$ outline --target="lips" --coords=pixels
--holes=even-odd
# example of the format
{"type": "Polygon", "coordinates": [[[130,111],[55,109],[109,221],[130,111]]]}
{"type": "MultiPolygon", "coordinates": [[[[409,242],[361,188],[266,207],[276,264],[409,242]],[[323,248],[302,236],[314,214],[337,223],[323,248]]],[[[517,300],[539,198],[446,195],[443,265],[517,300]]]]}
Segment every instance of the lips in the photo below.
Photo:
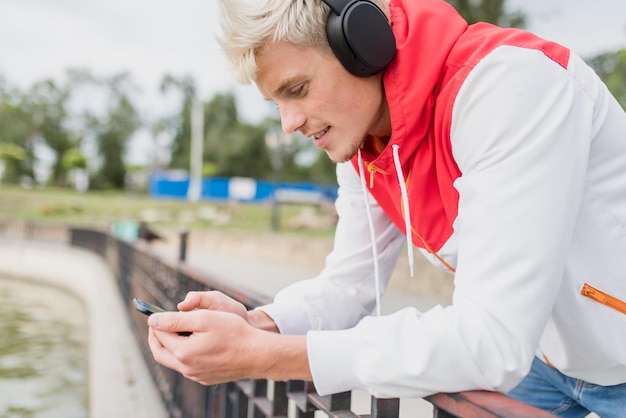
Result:
{"type": "Polygon", "coordinates": [[[326,136],[326,133],[329,131],[330,127],[327,127],[311,135],[311,137],[313,140],[315,146],[319,148],[324,148],[326,144],[327,141],[325,140],[326,136]]]}
{"type": "Polygon", "coordinates": [[[315,140],[320,139],[330,128],[331,127],[327,127],[322,130],[318,132],[317,132],[312,135],[315,140]]]}

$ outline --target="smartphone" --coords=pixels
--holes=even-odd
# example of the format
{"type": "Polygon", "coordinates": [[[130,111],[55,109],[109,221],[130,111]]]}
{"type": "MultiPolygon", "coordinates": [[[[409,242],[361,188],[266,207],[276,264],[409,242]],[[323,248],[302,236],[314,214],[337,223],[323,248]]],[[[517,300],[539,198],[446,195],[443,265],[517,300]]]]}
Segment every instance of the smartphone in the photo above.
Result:
{"type": "MultiPolygon", "coordinates": [[[[154,313],[160,312],[164,312],[164,309],[155,305],[149,303],[139,298],[133,298],[133,303],[136,309],[140,312],[148,316],[154,313]]],[[[191,332],[178,332],[178,335],[183,336],[188,336],[192,334],[191,332]]]]}
{"type": "Polygon", "coordinates": [[[164,312],[165,310],[164,309],[157,306],[149,303],[139,298],[134,298],[133,303],[136,309],[140,312],[148,316],[154,313],[159,312],[164,312]]]}

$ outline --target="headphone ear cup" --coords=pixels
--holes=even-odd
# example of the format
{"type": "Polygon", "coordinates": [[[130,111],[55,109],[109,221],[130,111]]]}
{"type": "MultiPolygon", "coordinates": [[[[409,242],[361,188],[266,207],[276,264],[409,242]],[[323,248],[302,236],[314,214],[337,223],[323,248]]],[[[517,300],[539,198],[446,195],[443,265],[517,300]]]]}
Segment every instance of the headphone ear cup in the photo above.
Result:
{"type": "Polygon", "coordinates": [[[340,62],[350,73],[354,74],[352,68],[356,66],[355,62],[356,58],[349,45],[345,37],[343,29],[342,17],[341,15],[337,15],[331,12],[327,18],[326,27],[326,33],[329,44],[334,54],[340,62]]]}
{"type": "Polygon", "coordinates": [[[395,55],[396,49],[395,38],[385,15],[377,6],[369,1],[356,0],[346,6],[340,15],[331,12],[328,17],[326,27],[326,32],[329,44],[335,55],[344,67],[351,73],[357,76],[366,77],[379,73],[389,64],[395,55]]]}

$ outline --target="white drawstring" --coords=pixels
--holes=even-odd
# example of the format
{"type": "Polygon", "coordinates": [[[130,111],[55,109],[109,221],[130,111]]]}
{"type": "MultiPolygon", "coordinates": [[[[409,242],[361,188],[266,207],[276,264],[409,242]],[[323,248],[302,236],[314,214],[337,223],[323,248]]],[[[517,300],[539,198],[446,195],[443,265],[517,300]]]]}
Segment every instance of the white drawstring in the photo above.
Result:
{"type": "MultiPolygon", "coordinates": [[[[381,297],[380,278],[376,238],[369,200],[369,195],[366,184],[363,161],[360,148],[358,151],[358,162],[362,193],[364,199],[370,234],[374,264],[374,276],[376,292],[376,312],[379,317],[381,314],[381,297]]],[[[405,223],[405,230],[407,243],[408,259],[411,278],[414,274],[414,263],[412,239],[412,233],[410,221],[410,211],[408,195],[406,187],[406,182],[401,167],[399,155],[399,145],[395,144],[392,147],[394,163],[401,192],[405,223]]]]}
{"type": "Polygon", "coordinates": [[[407,247],[410,272],[410,276],[413,277],[414,267],[413,249],[412,240],[412,233],[410,221],[410,216],[409,201],[405,181],[400,162],[399,155],[399,145],[393,143],[392,147],[394,163],[401,192],[404,212],[405,228],[407,243],[407,247]]]}
{"type": "Polygon", "coordinates": [[[370,233],[370,238],[372,246],[372,250],[374,263],[374,277],[376,292],[376,308],[377,316],[381,316],[381,304],[380,300],[381,298],[380,279],[377,247],[374,227],[368,195],[363,166],[363,161],[360,148],[358,151],[358,157],[359,173],[361,181],[361,186],[364,200],[366,207],[366,211],[370,233]]]}

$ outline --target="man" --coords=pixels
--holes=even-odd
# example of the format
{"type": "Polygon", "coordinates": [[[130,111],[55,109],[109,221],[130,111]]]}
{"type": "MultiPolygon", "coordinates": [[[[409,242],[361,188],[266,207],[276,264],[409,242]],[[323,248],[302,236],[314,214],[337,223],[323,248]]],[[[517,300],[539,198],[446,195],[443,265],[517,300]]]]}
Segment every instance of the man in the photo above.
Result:
{"type": "Polygon", "coordinates": [[[178,306],[182,312],[151,316],[150,346],[157,361],[207,385],[241,378],[312,379],[321,394],[364,388],[379,397],[422,397],[432,393],[482,389],[500,391],[562,416],[584,416],[591,410],[604,417],[623,416],[626,406],[626,161],[626,115],[591,69],[568,49],[520,30],[498,28],[487,24],[469,25],[442,0],[376,0],[380,11],[367,1],[328,1],[332,8],[316,0],[223,0],[223,46],[241,82],[254,82],[265,98],[278,104],[284,131],[304,133],[337,162],[339,193],[336,205],[339,217],[334,248],[318,278],[294,284],[278,294],[273,304],[248,312],[238,303],[218,293],[192,293],[178,306]],[[437,264],[455,273],[453,306],[435,308],[423,313],[409,307],[389,316],[369,316],[389,278],[405,239],[437,264]],[[178,337],[175,331],[194,331],[190,337],[178,337]]]}

